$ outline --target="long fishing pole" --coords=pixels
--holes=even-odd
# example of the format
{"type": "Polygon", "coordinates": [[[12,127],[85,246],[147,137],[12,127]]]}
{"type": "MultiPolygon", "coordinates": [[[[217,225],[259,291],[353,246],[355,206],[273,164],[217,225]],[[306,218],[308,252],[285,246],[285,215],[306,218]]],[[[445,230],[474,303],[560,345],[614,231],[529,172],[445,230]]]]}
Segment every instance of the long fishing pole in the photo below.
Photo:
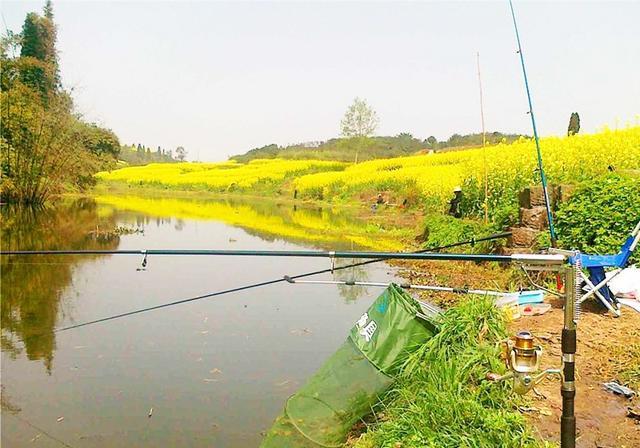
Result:
{"type": "Polygon", "coordinates": [[[480,254],[418,252],[384,252],[362,251],[329,251],[279,250],[232,250],[216,249],[206,250],[157,249],[153,250],[101,250],[21,251],[12,251],[0,252],[0,255],[146,255],[157,255],[174,256],[178,255],[203,256],[243,256],[276,257],[326,258],[335,259],[352,258],[386,260],[434,260],[484,262],[495,262],[510,263],[516,261],[531,263],[550,263],[561,264],[565,258],[563,255],[516,254],[508,255],[480,254]]]}
{"type": "Polygon", "coordinates": [[[509,0],[510,9],[513,21],[518,48],[524,80],[532,126],[537,154],[538,166],[540,173],[546,209],[552,248],[556,246],[557,236],[555,231],[551,209],[546,176],[543,166],[542,157],[534,112],[528,79],[525,64],[518,28],[512,0],[509,0]]]}
{"type": "MultiPolygon", "coordinates": [[[[59,332],[121,318],[150,311],[169,307],[204,299],[247,290],[259,287],[280,283],[302,278],[370,264],[385,261],[385,259],[380,258],[378,259],[372,259],[351,264],[318,270],[292,276],[284,277],[215,292],[170,302],[154,306],[131,311],[94,320],[72,325],[54,330],[54,332],[59,332]]],[[[475,245],[476,243],[508,237],[512,232],[504,232],[480,238],[473,238],[469,240],[454,243],[437,247],[432,247],[414,252],[419,253],[429,252],[452,248],[467,245],[475,245]]]]}

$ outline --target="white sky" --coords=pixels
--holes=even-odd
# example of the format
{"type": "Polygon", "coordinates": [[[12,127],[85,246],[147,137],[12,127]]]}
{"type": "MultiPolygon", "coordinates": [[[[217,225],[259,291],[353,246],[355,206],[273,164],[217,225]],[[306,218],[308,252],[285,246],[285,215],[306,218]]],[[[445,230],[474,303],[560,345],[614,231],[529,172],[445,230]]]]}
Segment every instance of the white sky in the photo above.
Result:
{"type": "MultiPolygon", "coordinates": [[[[86,118],[113,129],[124,143],[139,143],[171,149],[185,145],[190,159],[217,160],[269,143],[285,144],[338,137],[340,117],[356,95],[366,99],[376,109],[381,121],[378,135],[392,135],[407,131],[422,139],[432,135],[443,140],[453,133],[479,132],[480,127],[476,51],[481,55],[487,129],[532,134],[508,2],[330,3],[120,2],[54,1],[63,83],[74,90],[77,106],[86,118]]],[[[515,2],[540,134],[565,134],[570,112],[579,111],[584,132],[592,132],[605,123],[621,125],[639,119],[640,105],[640,2],[515,2]]],[[[2,15],[8,27],[18,32],[28,11],[41,11],[44,1],[2,1],[2,15]]]]}

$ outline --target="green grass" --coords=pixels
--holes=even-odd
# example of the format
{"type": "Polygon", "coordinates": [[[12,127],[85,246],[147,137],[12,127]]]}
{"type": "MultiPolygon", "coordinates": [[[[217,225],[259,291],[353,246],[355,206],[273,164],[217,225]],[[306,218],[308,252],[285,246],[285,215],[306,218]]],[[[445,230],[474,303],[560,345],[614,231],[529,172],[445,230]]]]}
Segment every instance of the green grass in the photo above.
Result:
{"type": "Polygon", "coordinates": [[[512,393],[510,383],[489,383],[483,379],[487,372],[500,372],[504,370],[496,343],[507,336],[503,313],[494,307],[490,299],[478,299],[466,302],[445,312],[440,319],[440,332],[413,355],[405,366],[398,384],[383,401],[377,413],[380,420],[369,427],[367,432],[356,441],[355,448],[382,447],[472,447],[477,448],[542,447],[546,444],[536,439],[516,407],[524,399],[512,393]]]}

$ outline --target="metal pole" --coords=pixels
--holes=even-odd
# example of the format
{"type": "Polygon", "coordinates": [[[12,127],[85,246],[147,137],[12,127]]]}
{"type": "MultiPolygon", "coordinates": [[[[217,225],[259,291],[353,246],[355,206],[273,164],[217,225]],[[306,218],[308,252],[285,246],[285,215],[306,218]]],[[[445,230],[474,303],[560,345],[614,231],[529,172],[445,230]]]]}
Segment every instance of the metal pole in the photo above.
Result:
{"type": "Polygon", "coordinates": [[[576,436],[576,420],[574,410],[574,404],[576,392],[575,383],[575,357],[577,341],[576,332],[576,302],[579,285],[577,281],[577,268],[574,264],[564,268],[565,286],[564,323],[561,342],[562,346],[563,376],[561,388],[562,402],[561,431],[560,437],[561,441],[561,448],[575,448],[576,436]]]}
{"type": "Polygon", "coordinates": [[[483,95],[481,75],[480,64],[480,55],[477,51],[477,67],[479,87],[480,107],[481,117],[482,135],[483,157],[483,166],[484,188],[484,219],[485,223],[488,223],[488,177],[487,168],[486,145],[486,138],[485,125],[483,101],[483,95]]]}

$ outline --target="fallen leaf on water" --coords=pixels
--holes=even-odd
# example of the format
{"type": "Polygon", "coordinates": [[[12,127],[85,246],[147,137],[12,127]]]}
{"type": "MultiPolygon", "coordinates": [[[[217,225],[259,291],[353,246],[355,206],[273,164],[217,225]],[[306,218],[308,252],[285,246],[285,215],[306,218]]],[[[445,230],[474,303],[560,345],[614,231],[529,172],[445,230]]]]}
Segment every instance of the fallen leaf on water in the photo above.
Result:
{"type": "Polygon", "coordinates": [[[58,418],[57,417],[57,422],[62,422],[64,419],[64,417],[62,416],[58,418]]]}
{"type": "Polygon", "coordinates": [[[204,331],[199,332],[204,335],[204,334],[208,334],[210,332],[208,330],[204,330],[204,331]]]}
{"type": "Polygon", "coordinates": [[[206,378],[202,380],[207,383],[213,382],[216,382],[220,380],[212,378],[211,378],[206,378]]]}
{"type": "Polygon", "coordinates": [[[285,381],[278,383],[274,384],[278,387],[281,387],[286,385],[290,383],[292,381],[288,380],[285,380],[285,381]]]}
{"type": "Polygon", "coordinates": [[[216,368],[215,368],[209,371],[209,372],[213,374],[219,374],[223,372],[220,369],[216,368]]]}
{"type": "Polygon", "coordinates": [[[152,406],[149,410],[148,415],[149,418],[151,418],[153,413],[153,408],[152,406]]]}
{"type": "Polygon", "coordinates": [[[41,434],[38,434],[30,440],[30,442],[34,442],[38,440],[41,436],[41,434]]]}
{"type": "Polygon", "coordinates": [[[88,346],[79,345],[78,346],[74,346],[74,349],[83,349],[87,347],[88,346]]]}

